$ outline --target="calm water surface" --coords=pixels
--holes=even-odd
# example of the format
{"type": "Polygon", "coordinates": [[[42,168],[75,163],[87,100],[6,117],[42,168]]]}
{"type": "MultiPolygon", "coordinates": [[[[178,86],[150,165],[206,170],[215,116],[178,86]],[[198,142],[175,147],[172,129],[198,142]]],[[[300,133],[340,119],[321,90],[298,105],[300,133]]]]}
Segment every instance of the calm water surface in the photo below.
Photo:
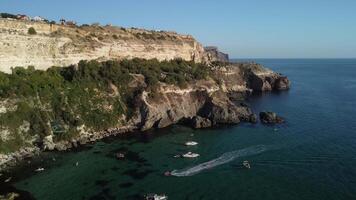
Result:
{"type": "Polygon", "coordinates": [[[356,199],[356,60],[350,59],[326,60],[300,59],[296,60],[286,59],[278,60],[255,60],[272,69],[288,76],[292,83],[292,88],[285,92],[265,94],[249,98],[248,102],[256,112],[271,110],[286,118],[287,124],[273,127],[269,126],[244,124],[205,130],[194,130],[180,126],[175,126],[161,130],[153,131],[146,135],[139,134],[126,139],[110,138],[85,147],[75,152],[59,153],[45,153],[39,158],[13,172],[12,186],[19,190],[28,191],[35,199],[142,199],[142,195],[149,193],[166,193],[170,199],[238,199],[258,200],[263,199],[324,199],[356,199]],[[188,151],[198,152],[201,156],[196,159],[176,159],[173,155],[188,151]],[[166,170],[174,170],[186,176],[174,177],[166,177],[162,175],[166,170]],[[127,160],[115,160],[114,153],[120,151],[127,151],[127,160]],[[199,142],[199,146],[189,147],[181,145],[190,139],[199,142]],[[240,165],[245,159],[251,162],[251,169],[245,169],[240,165]],[[40,165],[47,169],[40,173],[32,173],[40,165]],[[204,165],[198,165],[210,161],[204,165]],[[75,166],[76,161],[79,165],[75,166]]]}

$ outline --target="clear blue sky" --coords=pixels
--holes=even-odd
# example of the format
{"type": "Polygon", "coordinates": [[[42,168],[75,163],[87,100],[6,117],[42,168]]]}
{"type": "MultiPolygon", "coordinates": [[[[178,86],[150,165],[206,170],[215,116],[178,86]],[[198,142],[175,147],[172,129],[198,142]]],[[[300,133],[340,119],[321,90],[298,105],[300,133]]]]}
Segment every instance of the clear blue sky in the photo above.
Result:
{"type": "Polygon", "coordinates": [[[103,24],[109,23],[127,27],[139,27],[151,29],[174,30],[180,33],[188,33],[192,35],[205,45],[216,45],[229,54],[233,58],[356,58],[356,0],[102,0],[98,1],[86,0],[0,0],[0,12],[21,13],[33,16],[38,15],[58,21],[62,17],[75,20],[80,23],[86,23],[99,22],[103,24]]]}

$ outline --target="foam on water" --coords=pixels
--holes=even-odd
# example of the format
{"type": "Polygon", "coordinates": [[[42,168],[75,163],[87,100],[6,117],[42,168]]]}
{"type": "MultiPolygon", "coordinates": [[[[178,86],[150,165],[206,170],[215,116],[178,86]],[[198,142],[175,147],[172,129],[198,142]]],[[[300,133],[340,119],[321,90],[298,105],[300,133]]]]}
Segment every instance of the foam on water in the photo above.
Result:
{"type": "Polygon", "coordinates": [[[215,159],[199,164],[195,166],[180,170],[172,170],[171,175],[179,177],[186,176],[191,176],[199,173],[204,170],[213,168],[214,167],[230,162],[240,157],[255,155],[263,152],[271,148],[267,147],[269,146],[261,145],[257,145],[259,146],[254,146],[234,151],[225,153],[219,157],[215,159]]]}

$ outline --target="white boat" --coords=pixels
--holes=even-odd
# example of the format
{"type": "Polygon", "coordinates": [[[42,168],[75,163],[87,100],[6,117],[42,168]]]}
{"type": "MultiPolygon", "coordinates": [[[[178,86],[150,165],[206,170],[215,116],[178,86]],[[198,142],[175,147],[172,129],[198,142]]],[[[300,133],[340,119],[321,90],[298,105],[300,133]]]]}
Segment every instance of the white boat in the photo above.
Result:
{"type": "Polygon", "coordinates": [[[11,181],[12,177],[10,177],[8,178],[3,182],[7,183],[11,181]]]}
{"type": "Polygon", "coordinates": [[[189,152],[187,153],[182,155],[183,157],[188,158],[194,158],[200,156],[200,155],[196,153],[189,152]]]}
{"type": "Polygon", "coordinates": [[[187,146],[194,146],[198,144],[197,142],[193,141],[189,141],[184,144],[187,146]]]}
{"type": "Polygon", "coordinates": [[[159,195],[157,194],[149,194],[145,196],[145,200],[167,200],[168,198],[169,197],[164,194],[159,195]]]}
{"type": "Polygon", "coordinates": [[[38,168],[34,171],[39,172],[44,171],[44,168],[38,168]]]}

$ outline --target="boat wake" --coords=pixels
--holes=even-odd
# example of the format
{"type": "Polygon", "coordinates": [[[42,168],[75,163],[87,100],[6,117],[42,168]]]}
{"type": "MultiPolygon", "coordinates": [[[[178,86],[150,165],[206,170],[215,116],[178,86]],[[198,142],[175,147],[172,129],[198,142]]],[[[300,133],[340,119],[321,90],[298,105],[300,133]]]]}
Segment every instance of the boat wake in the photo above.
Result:
{"type": "Polygon", "coordinates": [[[178,170],[173,170],[171,173],[172,176],[182,177],[183,176],[191,176],[199,173],[204,170],[213,168],[214,167],[230,162],[240,157],[255,155],[263,152],[269,149],[269,147],[264,145],[257,145],[259,146],[254,146],[230,152],[225,153],[219,157],[210,161],[199,164],[195,166],[184,169],[178,170]]]}

